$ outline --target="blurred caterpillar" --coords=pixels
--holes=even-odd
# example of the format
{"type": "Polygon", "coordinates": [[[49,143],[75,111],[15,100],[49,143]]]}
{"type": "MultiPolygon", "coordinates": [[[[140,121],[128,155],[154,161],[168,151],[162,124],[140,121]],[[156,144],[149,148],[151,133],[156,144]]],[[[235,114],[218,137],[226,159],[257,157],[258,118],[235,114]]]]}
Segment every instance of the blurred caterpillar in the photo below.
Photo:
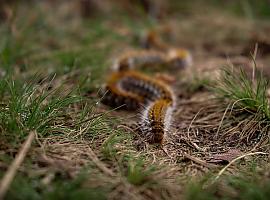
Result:
{"type": "Polygon", "coordinates": [[[119,107],[130,110],[135,110],[139,108],[143,108],[142,116],[140,124],[141,125],[140,129],[147,139],[148,143],[157,143],[162,144],[169,130],[171,122],[172,115],[176,102],[172,89],[166,84],[161,81],[143,74],[134,70],[137,68],[147,66],[145,67],[163,65],[172,69],[181,69],[191,64],[191,55],[187,50],[171,48],[165,51],[151,50],[132,51],[124,54],[118,58],[113,66],[114,72],[109,76],[103,91],[102,94],[102,101],[103,103],[113,107],[119,107]]]}
{"type": "Polygon", "coordinates": [[[191,55],[187,50],[179,48],[175,49],[176,48],[171,48],[164,52],[163,51],[151,50],[130,51],[126,53],[125,53],[118,58],[113,66],[113,70],[115,71],[119,71],[135,69],[135,68],[147,66],[147,67],[152,66],[169,66],[170,69],[181,69],[192,64],[192,60],[191,55]]]}

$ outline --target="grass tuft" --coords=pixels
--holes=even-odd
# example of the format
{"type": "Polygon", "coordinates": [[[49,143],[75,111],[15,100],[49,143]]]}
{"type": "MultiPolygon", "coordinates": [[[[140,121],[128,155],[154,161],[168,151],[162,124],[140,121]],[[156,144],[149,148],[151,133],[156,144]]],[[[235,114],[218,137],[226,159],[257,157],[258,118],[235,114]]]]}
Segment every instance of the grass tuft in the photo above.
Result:
{"type": "Polygon", "coordinates": [[[241,108],[245,109],[255,114],[256,113],[260,114],[262,118],[270,120],[269,102],[266,94],[268,85],[268,81],[264,79],[261,73],[255,70],[256,77],[252,80],[241,67],[239,71],[231,67],[227,67],[223,68],[220,79],[217,86],[215,88],[215,92],[219,98],[228,100],[232,102],[233,106],[237,106],[241,108]]]}
{"type": "Polygon", "coordinates": [[[133,159],[129,159],[128,165],[127,178],[128,182],[134,185],[142,185],[148,181],[150,175],[155,171],[155,167],[153,166],[145,167],[145,164],[143,158],[139,158],[137,159],[131,158],[133,159]]]}
{"type": "Polygon", "coordinates": [[[38,133],[43,136],[49,133],[53,130],[55,124],[57,124],[57,118],[65,116],[63,111],[71,105],[77,102],[81,101],[81,98],[75,95],[71,92],[63,96],[60,96],[62,88],[61,87],[54,89],[50,91],[47,87],[43,88],[41,86],[37,86],[32,83],[22,83],[19,81],[15,81],[8,77],[5,84],[7,87],[6,95],[7,97],[6,104],[1,105],[0,118],[2,128],[6,134],[7,137],[15,138],[19,138],[23,139],[27,135],[29,131],[33,130],[37,130],[38,133]]]}

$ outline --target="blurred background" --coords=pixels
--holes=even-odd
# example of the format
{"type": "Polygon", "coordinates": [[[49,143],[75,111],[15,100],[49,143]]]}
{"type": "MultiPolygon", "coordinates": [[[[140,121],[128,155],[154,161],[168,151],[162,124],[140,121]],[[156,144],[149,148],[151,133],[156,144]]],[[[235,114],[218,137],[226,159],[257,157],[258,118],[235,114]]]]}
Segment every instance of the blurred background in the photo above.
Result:
{"type": "Polygon", "coordinates": [[[255,1],[249,0],[202,0],[182,1],[170,0],[166,1],[158,0],[79,0],[75,1],[53,0],[30,0],[26,2],[13,0],[0,0],[0,33],[1,39],[0,46],[2,74],[11,71],[16,73],[23,72],[27,69],[42,71],[46,73],[65,73],[73,69],[91,66],[96,72],[104,70],[110,63],[112,58],[118,56],[123,49],[141,48],[141,40],[147,32],[152,31],[170,45],[183,47],[191,50],[195,58],[195,64],[205,65],[209,57],[214,59],[241,56],[248,56],[258,42],[258,58],[264,56],[265,60],[269,62],[268,56],[270,49],[269,35],[270,1],[266,0],[255,1]]]}

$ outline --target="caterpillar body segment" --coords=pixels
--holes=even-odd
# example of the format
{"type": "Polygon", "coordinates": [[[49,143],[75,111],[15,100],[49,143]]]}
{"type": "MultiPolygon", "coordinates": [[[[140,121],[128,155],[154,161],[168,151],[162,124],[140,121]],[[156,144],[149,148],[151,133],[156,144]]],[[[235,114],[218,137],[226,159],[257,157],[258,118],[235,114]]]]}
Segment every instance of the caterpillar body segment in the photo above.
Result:
{"type": "Polygon", "coordinates": [[[185,68],[185,67],[193,65],[192,64],[192,57],[189,51],[184,49],[178,48],[176,49],[169,49],[167,53],[167,60],[168,64],[177,69],[185,68]]]}
{"type": "Polygon", "coordinates": [[[147,31],[145,35],[142,39],[142,44],[144,48],[153,50],[157,50],[164,53],[167,61],[163,61],[170,67],[183,68],[192,65],[192,58],[191,54],[188,50],[181,48],[173,48],[168,45],[162,41],[158,34],[156,30],[149,30],[151,31],[147,31]]]}
{"type": "Polygon", "coordinates": [[[103,97],[102,100],[103,103],[112,107],[118,107],[129,110],[137,110],[140,105],[145,104],[145,98],[142,96],[136,94],[136,93],[125,90],[122,86],[121,81],[124,78],[125,74],[121,72],[117,72],[112,74],[111,75],[107,82],[106,86],[105,86],[100,94],[103,97]]]}
{"type": "Polygon", "coordinates": [[[102,101],[104,103],[113,107],[123,106],[123,108],[131,110],[139,108],[141,104],[142,105],[150,101],[153,101],[157,99],[166,99],[172,101],[173,99],[173,93],[171,89],[167,85],[162,82],[150,77],[138,72],[129,70],[130,71],[124,71],[116,72],[112,73],[108,80],[104,90],[103,89],[103,94],[106,92],[102,101]]]}
{"type": "Polygon", "coordinates": [[[131,70],[139,67],[148,66],[152,66],[159,65],[165,62],[166,60],[166,55],[161,52],[152,50],[153,51],[140,50],[142,51],[131,51],[124,54],[118,58],[113,66],[113,70],[116,71],[120,71],[131,70]]]}
{"type": "Polygon", "coordinates": [[[126,71],[121,74],[123,74],[122,87],[126,89],[128,91],[132,91],[137,94],[141,96],[142,96],[150,101],[154,101],[154,100],[163,98],[172,100],[172,91],[166,84],[161,81],[155,79],[141,73],[134,71],[129,70],[131,71],[126,71]]]}
{"type": "Polygon", "coordinates": [[[141,128],[142,132],[146,135],[146,137],[150,143],[158,143],[162,144],[168,132],[170,126],[173,107],[173,105],[171,101],[164,99],[159,99],[154,102],[150,103],[150,105],[146,107],[145,111],[144,111],[141,123],[141,128]]]}
{"type": "Polygon", "coordinates": [[[165,52],[155,51],[154,50],[148,51],[135,51],[129,52],[125,54],[118,59],[113,66],[113,71],[118,71],[135,70],[135,68],[140,68],[146,66],[146,67],[155,66],[166,66],[167,69],[181,69],[189,66],[192,65],[192,58],[190,52],[184,49],[179,48],[177,49],[171,49],[165,52]]]}
{"type": "Polygon", "coordinates": [[[118,91],[117,93],[109,88],[105,87],[107,88],[103,90],[105,91],[100,95],[101,97],[103,93],[104,94],[102,99],[101,102],[109,106],[116,108],[128,110],[135,110],[145,103],[142,98],[139,97],[131,93],[127,94],[125,91],[125,96],[121,95],[124,93],[118,91]]]}

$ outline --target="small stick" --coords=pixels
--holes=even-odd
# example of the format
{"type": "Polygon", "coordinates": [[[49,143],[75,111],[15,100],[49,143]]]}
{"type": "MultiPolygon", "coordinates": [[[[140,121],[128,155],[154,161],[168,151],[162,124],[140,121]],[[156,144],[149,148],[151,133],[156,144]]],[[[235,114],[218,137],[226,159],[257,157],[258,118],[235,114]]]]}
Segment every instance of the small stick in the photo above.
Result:
{"type": "Polygon", "coordinates": [[[35,135],[35,131],[31,131],[28,136],[26,140],[23,144],[20,150],[17,154],[15,158],[8,169],[8,170],[2,179],[0,185],[0,200],[4,198],[5,195],[8,190],[11,183],[15,176],[18,169],[22,163],[25,157],[31,146],[33,139],[34,141],[35,135]]]}
{"type": "Polygon", "coordinates": [[[184,156],[185,157],[196,163],[208,168],[212,169],[217,167],[216,165],[208,163],[205,161],[195,157],[185,153],[183,154],[184,156]]]}
{"type": "Polygon", "coordinates": [[[219,132],[220,130],[226,115],[228,110],[230,106],[230,104],[229,104],[226,109],[223,115],[219,125],[218,129],[216,133],[217,138],[219,134],[219,132]]]}
{"type": "Polygon", "coordinates": [[[218,174],[215,178],[212,183],[213,183],[219,179],[219,178],[225,171],[228,167],[238,160],[239,160],[247,156],[262,154],[262,155],[266,155],[269,153],[259,152],[255,152],[251,153],[248,153],[240,156],[234,159],[223,168],[220,170],[218,174]]]}

